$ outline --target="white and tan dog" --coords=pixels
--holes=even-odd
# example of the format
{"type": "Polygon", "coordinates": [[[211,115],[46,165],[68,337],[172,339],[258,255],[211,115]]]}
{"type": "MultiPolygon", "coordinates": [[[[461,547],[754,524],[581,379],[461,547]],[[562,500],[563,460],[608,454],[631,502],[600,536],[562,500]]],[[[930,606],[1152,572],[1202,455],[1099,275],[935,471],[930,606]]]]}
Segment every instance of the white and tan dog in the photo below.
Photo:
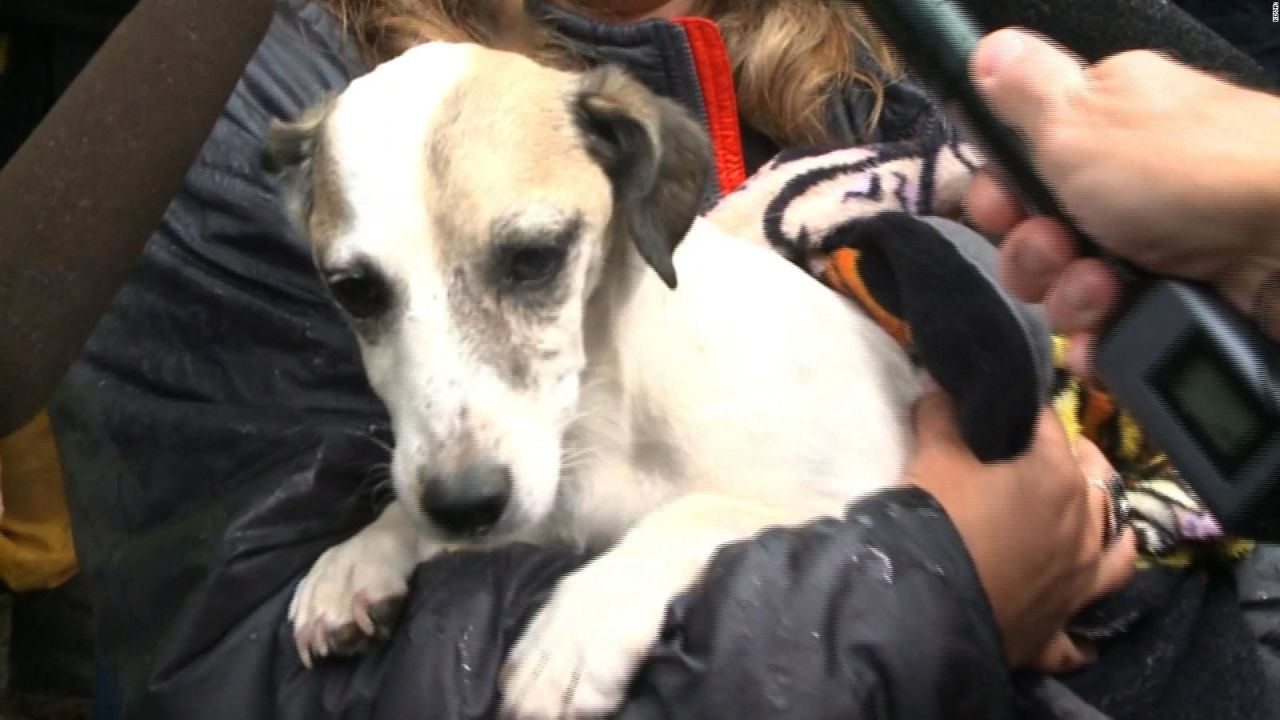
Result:
{"type": "Polygon", "coordinates": [[[370,381],[389,410],[396,439],[392,469],[397,498],[374,523],[321,557],[296,591],[290,614],[303,658],[357,650],[379,629],[379,610],[403,597],[413,568],[442,549],[523,541],[565,543],[601,553],[563,581],[509,656],[503,678],[503,707],[517,718],[581,717],[607,713],[619,704],[632,674],[657,640],[669,601],[697,581],[716,548],[771,526],[839,513],[852,498],[900,480],[909,448],[908,414],[919,380],[903,351],[864,314],[768,249],[727,236],[696,216],[712,154],[701,129],[684,111],[610,67],[576,74],[549,69],[520,56],[461,44],[431,43],[384,64],[296,122],[273,126],[268,156],[282,176],[289,208],[312,239],[317,267],[357,333],[370,381]]]}

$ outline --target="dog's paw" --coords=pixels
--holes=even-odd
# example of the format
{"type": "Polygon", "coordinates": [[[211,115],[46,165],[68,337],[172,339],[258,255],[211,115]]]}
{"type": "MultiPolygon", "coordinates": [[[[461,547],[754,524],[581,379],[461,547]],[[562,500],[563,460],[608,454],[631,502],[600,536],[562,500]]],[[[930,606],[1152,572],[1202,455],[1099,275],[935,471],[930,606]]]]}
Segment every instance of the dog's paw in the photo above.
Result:
{"type": "Polygon", "coordinates": [[[397,557],[389,557],[385,547],[378,547],[379,538],[370,534],[371,528],[324,552],[295,590],[289,610],[296,646],[303,665],[310,669],[314,660],[331,655],[351,655],[363,652],[376,640],[386,637],[395,623],[407,592],[407,581],[414,565],[397,557]]]}
{"type": "Polygon", "coordinates": [[[616,564],[603,557],[562,580],[545,607],[538,614],[513,649],[502,672],[503,717],[512,720],[541,720],[603,717],[617,709],[634,674],[659,637],[670,597],[643,582],[644,578],[617,572],[616,564]]]}

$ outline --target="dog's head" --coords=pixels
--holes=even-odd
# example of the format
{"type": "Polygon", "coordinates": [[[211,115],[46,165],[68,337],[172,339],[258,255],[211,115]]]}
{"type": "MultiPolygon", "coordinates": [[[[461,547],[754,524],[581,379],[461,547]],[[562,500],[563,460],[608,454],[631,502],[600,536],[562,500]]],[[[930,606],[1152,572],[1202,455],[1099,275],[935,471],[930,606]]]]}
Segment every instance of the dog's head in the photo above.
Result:
{"type": "Polygon", "coordinates": [[[600,287],[623,287],[650,271],[674,287],[673,251],[694,222],[711,161],[709,144],[697,123],[670,101],[658,98],[616,69],[604,67],[580,75],[549,69],[517,55],[461,44],[429,43],[390,61],[292,123],[271,126],[264,160],[280,178],[287,209],[311,240],[318,272],[357,333],[370,382],[389,409],[397,441],[391,470],[399,498],[420,513],[429,531],[447,542],[494,541],[530,528],[548,516],[558,492],[563,432],[574,419],[586,357],[584,326],[591,298],[600,287]]]}

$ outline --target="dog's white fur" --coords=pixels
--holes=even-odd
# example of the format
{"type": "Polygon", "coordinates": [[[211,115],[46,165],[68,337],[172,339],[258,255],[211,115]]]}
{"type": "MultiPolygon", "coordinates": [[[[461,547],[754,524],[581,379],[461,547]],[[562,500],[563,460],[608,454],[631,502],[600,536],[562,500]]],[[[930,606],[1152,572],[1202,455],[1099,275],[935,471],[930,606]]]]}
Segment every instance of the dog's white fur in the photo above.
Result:
{"type": "Polygon", "coordinates": [[[416,48],[355,81],[316,121],[329,153],[310,207],[293,202],[313,240],[322,270],[364,256],[388,271],[405,304],[394,322],[361,344],[370,381],[389,409],[396,437],[392,474],[398,498],[376,522],[323,555],[297,589],[290,613],[304,658],[330,653],[337,631],[355,626],[372,636],[371,605],[403,595],[413,568],[455,539],[441,537],[422,516],[419,470],[457,442],[480,447],[511,465],[514,481],[512,508],[483,544],[521,540],[567,543],[604,552],[564,580],[507,659],[503,706],[517,718],[581,717],[612,711],[659,632],[669,600],[694,584],[717,548],[769,527],[839,513],[854,497],[900,481],[909,449],[908,411],[918,389],[918,377],[900,348],[865,315],[771,251],[726,235],[698,219],[674,255],[680,285],[673,291],[629,249],[624,269],[610,269],[607,253],[615,193],[565,109],[580,77],[475,46],[435,43],[416,48]],[[516,389],[480,357],[479,337],[450,307],[451,262],[481,252],[486,240],[453,237],[449,228],[501,212],[535,228],[576,213],[581,221],[581,247],[565,270],[566,298],[552,318],[523,331],[513,319],[513,339],[539,349],[529,389],[516,389]],[[444,189],[423,156],[450,121],[440,108],[470,104],[466,128],[449,136],[455,177],[444,189]],[[594,292],[606,281],[618,290],[594,292]]]}

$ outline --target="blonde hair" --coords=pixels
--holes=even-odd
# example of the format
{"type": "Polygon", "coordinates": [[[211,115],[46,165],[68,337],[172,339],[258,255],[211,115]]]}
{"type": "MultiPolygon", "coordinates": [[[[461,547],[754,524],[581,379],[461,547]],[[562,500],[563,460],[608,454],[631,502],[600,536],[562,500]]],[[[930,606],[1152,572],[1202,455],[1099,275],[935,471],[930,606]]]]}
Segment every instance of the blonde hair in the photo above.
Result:
{"type": "MultiPolygon", "coordinates": [[[[733,69],[740,110],[747,124],[784,146],[830,142],[827,111],[831,101],[849,85],[860,85],[874,94],[876,100],[869,127],[874,125],[883,103],[883,83],[897,75],[899,67],[887,46],[881,42],[854,3],[825,0],[698,0],[694,11],[717,22],[725,41],[733,69]],[[866,59],[875,64],[870,68],[859,64],[866,59]]],[[[523,52],[542,62],[562,67],[576,65],[573,51],[547,29],[530,22],[520,0],[325,0],[343,24],[352,32],[363,55],[370,64],[384,61],[425,40],[464,41],[523,52]]],[[[576,0],[558,0],[559,4],[575,8],[576,0]]]]}

